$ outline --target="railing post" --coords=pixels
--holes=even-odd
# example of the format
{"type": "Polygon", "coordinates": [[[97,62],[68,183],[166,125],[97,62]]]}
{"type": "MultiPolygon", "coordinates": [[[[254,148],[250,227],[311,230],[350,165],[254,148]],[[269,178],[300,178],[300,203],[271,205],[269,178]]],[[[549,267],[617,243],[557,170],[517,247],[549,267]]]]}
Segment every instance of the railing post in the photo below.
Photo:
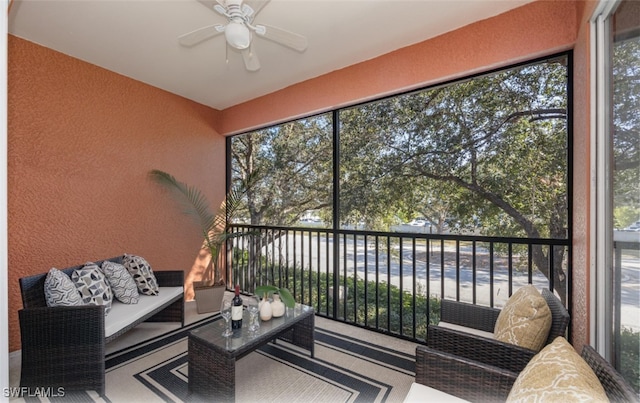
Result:
{"type": "Polygon", "coordinates": [[[618,369],[620,366],[620,354],[621,348],[620,348],[621,316],[621,298],[620,291],[621,293],[622,251],[622,243],[614,241],[614,261],[613,284],[613,295],[614,301],[613,306],[615,310],[613,317],[614,340],[613,344],[614,348],[612,365],[618,369]]]}
{"type": "Polygon", "coordinates": [[[333,239],[333,311],[333,318],[337,319],[338,315],[339,293],[338,294],[339,280],[339,265],[340,257],[339,238],[340,216],[339,206],[340,182],[340,148],[339,127],[340,123],[338,110],[334,110],[332,114],[332,130],[334,146],[333,151],[333,206],[334,206],[332,219],[333,239]]]}

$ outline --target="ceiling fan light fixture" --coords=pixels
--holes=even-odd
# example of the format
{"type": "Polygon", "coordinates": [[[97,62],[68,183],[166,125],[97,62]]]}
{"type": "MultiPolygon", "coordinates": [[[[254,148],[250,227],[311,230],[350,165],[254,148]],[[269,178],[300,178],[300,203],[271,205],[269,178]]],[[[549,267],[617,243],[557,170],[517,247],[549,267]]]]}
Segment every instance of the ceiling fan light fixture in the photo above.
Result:
{"type": "Polygon", "coordinates": [[[230,21],[225,30],[225,36],[227,41],[229,45],[237,49],[242,50],[246,49],[249,47],[251,40],[251,35],[250,30],[246,27],[244,23],[235,21],[230,21]]]}
{"type": "Polygon", "coordinates": [[[256,71],[260,69],[260,64],[257,56],[254,52],[252,43],[254,34],[258,37],[266,39],[299,52],[305,51],[307,47],[307,41],[304,36],[273,26],[254,24],[254,19],[257,15],[270,0],[197,0],[209,9],[213,8],[214,11],[227,19],[227,24],[215,24],[201,28],[186,34],[179,36],[179,41],[182,46],[190,47],[224,33],[227,44],[225,49],[226,60],[228,64],[228,53],[230,47],[239,51],[243,58],[246,70],[251,71],[256,71]]]}

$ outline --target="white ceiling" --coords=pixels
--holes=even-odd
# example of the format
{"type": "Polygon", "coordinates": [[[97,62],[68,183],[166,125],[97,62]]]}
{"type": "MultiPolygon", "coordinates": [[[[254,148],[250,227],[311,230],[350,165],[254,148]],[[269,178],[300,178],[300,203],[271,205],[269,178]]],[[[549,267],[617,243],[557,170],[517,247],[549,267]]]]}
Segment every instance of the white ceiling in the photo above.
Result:
{"type": "Polygon", "coordinates": [[[225,18],[194,0],[14,0],[9,13],[8,29],[11,34],[123,75],[220,110],[314,77],[372,58],[518,7],[533,0],[271,0],[255,18],[254,23],[268,24],[304,35],[308,40],[308,49],[302,54],[259,37],[254,37],[254,48],[262,67],[258,72],[246,72],[240,53],[230,50],[226,63],[224,35],[216,37],[191,48],[181,47],[176,37],[207,25],[226,22],[225,18]]]}

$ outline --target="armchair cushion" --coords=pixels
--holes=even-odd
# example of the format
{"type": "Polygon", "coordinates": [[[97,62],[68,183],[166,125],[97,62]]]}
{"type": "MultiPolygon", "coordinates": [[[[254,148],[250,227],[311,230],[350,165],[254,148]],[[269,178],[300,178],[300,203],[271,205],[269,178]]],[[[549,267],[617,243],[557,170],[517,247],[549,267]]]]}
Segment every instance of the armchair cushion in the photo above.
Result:
{"type": "Polygon", "coordinates": [[[551,311],[545,300],[540,293],[533,285],[529,284],[517,290],[509,299],[500,313],[495,324],[494,335],[495,339],[501,341],[529,349],[538,352],[545,345],[551,326],[552,318],[551,311]]]}
{"type": "Polygon", "coordinates": [[[517,377],[507,398],[507,402],[541,401],[556,402],[575,401],[608,402],[607,396],[597,376],[591,368],[577,353],[564,337],[558,337],[537,354],[517,377]]]}
{"type": "Polygon", "coordinates": [[[427,402],[452,403],[468,403],[468,401],[455,396],[416,382],[413,382],[408,393],[404,400],[404,403],[422,403],[427,402]]]}
{"type": "Polygon", "coordinates": [[[489,332],[478,329],[472,327],[468,327],[452,323],[440,321],[437,325],[442,328],[454,330],[464,332],[489,339],[492,339],[494,336],[492,332],[489,332]]]}

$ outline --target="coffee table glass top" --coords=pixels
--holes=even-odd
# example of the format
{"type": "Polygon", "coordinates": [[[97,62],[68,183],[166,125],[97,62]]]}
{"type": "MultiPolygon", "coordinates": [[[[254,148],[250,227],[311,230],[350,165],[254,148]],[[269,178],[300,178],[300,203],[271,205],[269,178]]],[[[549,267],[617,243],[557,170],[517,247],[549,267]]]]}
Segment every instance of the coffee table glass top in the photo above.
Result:
{"type": "Polygon", "coordinates": [[[195,337],[205,342],[217,350],[223,350],[230,353],[241,349],[246,346],[254,344],[262,339],[271,337],[290,326],[292,322],[297,322],[303,318],[314,314],[313,309],[309,306],[296,303],[295,308],[287,308],[284,316],[277,318],[273,318],[267,321],[260,321],[260,328],[253,332],[248,330],[249,324],[249,314],[245,308],[243,312],[243,324],[241,329],[237,329],[233,331],[233,335],[229,337],[223,337],[222,334],[226,325],[224,320],[221,318],[212,323],[191,331],[191,337],[195,337]]]}

